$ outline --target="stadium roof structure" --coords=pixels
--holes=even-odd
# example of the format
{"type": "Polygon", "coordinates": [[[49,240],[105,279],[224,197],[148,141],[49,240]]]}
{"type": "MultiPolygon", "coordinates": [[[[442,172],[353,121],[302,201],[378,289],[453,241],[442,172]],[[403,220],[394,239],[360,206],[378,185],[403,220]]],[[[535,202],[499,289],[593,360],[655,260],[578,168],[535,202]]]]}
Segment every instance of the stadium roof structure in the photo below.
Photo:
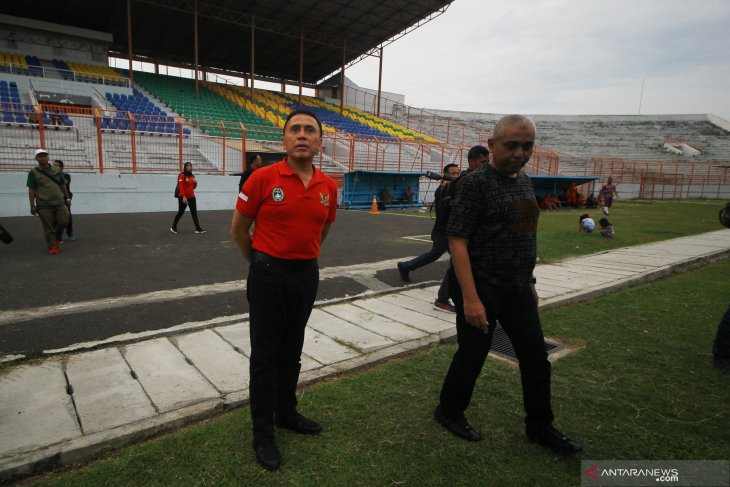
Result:
{"type": "Polygon", "coordinates": [[[256,76],[278,81],[300,81],[300,52],[303,59],[301,81],[312,86],[345,65],[353,64],[366,56],[376,54],[379,49],[443,13],[453,0],[264,0],[94,0],[5,0],[0,3],[0,13],[113,34],[110,51],[121,57],[128,57],[128,5],[131,19],[132,52],[136,61],[141,56],[148,57],[149,61],[177,65],[194,65],[196,30],[198,42],[198,64],[205,69],[250,73],[252,65],[256,76]],[[252,61],[252,43],[255,47],[252,61]]]}

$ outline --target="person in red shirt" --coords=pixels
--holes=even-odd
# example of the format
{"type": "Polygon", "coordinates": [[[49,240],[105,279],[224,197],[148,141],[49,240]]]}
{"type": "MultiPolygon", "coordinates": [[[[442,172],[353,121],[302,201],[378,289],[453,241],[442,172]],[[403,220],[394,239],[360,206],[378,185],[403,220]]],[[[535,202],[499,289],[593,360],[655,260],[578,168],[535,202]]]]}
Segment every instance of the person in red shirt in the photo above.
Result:
{"type": "Polygon", "coordinates": [[[190,210],[196,230],[195,231],[196,234],[201,234],[208,233],[200,226],[197,214],[197,205],[194,191],[197,186],[197,182],[192,172],[192,163],[186,162],[184,165],[184,171],[178,175],[178,192],[179,190],[178,203],[179,209],[170,228],[170,232],[178,234],[177,225],[184,213],[185,209],[189,206],[190,210]]]}
{"type": "Polygon", "coordinates": [[[285,121],[283,143],[287,155],[281,162],[257,170],[248,178],[239,194],[231,225],[231,234],[249,265],[247,289],[251,343],[250,368],[250,405],[253,427],[253,447],[257,461],[268,470],[277,470],[281,463],[281,455],[274,440],[274,425],[309,435],[320,434],[322,426],[298,412],[296,394],[305,329],[314,303],[319,281],[318,259],[321,244],[325,239],[335,218],[337,202],[337,187],[335,181],[314,167],[313,160],[322,145],[322,126],[315,114],[307,111],[293,111],[285,121]],[[252,237],[250,231],[255,221],[255,230],[252,237]]]}

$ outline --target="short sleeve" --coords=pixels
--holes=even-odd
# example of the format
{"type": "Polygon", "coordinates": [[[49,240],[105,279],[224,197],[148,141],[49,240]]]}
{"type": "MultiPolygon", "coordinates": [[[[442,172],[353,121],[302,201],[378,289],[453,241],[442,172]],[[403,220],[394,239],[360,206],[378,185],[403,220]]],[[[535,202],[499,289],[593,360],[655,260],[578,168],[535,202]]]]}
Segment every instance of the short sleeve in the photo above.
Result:
{"type": "Polygon", "coordinates": [[[478,174],[475,171],[461,178],[456,186],[455,196],[453,200],[446,231],[448,236],[456,236],[469,239],[472,234],[477,223],[482,205],[481,198],[482,192],[480,191],[478,174]]]}
{"type": "Polygon", "coordinates": [[[236,206],[236,210],[243,215],[253,219],[255,219],[262,202],[262,190],[265,182],[264,171],[259,170],[252,173],[245,182],[238,195],[236,206]]]}
{"type": "Polygon", "coordinates": [[[29,188],[36,188],[37,185],[35,175],[33,171],[34,170],[30,170],[28,174],[26,185],[29,188]]]}

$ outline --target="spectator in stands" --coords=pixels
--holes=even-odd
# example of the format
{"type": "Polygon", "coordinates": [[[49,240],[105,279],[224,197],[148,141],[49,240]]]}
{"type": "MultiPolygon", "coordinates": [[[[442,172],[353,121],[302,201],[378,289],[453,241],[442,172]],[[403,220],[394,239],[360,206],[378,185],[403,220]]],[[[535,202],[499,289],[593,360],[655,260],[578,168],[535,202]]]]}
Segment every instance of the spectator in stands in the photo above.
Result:
{"type": "Polygon", "coordinates": [[[590,218],[589,214],[582,214],[579,218],[579,232],[592,233],[595,228],[595,221],[591,218],[590,218]]]}
{"type": "Polygon", "coordinates": [[[62,119],[60,114],[56,111],[51,113],[51,124],[55,126],[62,125],[62,119]]]}
{"type": "Polygon", "coordinates": [[[599,194],[604,202],[603,207],[603,212],[605,215],[609,215],[609,209],[611,208],[614,197],[618,197],[618,195],[615,184],[613,184],[613,179],[609,176],[607,184],[603,185],[599,192],[599,194]]]}
{"type": "Polygon", "coordinates": [[[238,186],[239,194],[245,182],[255,170],[261,167],[262,163],[262,159],[260,155],[254,154],[249,158],[248,162],[248,166],[245,171],[241,175],[238,186]]]}
{"type": "MultiPolygon", "coordinates": [[[[448,190],[449,184],[453,184],[460,174],[460,168],[455,164],[447,164],[443,169],[443,176],[450,180],[442,180],[434,195],[434,205],[436,216],[431,234],[432,246],[429,251],[407,262],[398,262],[397,266],[401,279],[406,282],[410,282],[409,273],[435,261],[448,251],[448,239],[445,232],[449,216],[451,204],[451,197],[448,190]]],[[[449,298],[448,278],[445,274],[440,286],[434,304],[434,308],[445,311],[456,312],[449,298]]]]}
{"type": "MultiPolygon", "coordinates": [[[[62,160],[54,160],[53,166],[56,171],[63,176],[66,184],[69,200],[73,199],[73,194],[70,188],[71,177],[68,173],[64,172],[64,164],[62,160]]],[[[76,239],[75,235],[73,231],[73,223],[71,209],[71,202],[69,201],[67,207],[69,215],[68,224],[65,230],[70,241],[75,241],[76,239]]]]}
{"type": "Polygon", "coordinates": [[[50,166],[48,150],[38,148],[35,152],[35,159],[38,165],[29,171],[26,184],[28,188],[30,207],[30,214],[39,216],[42,223],[44,233],[50,254],[56,254],[69,218],[68,207],[71,201],[63,176],[50,166]]]}
{"type": "Polygon", "coordinates": [[[482,437],[467,421],[464,414],[470,402],[475,384],[491,346],[494,329],[498,321],[510,338],[519,362],[526,415],[526,434],[529,440],[558,452],[571,453],[582,451],[582,446],[564,435],[553,427],[550,386],[551,367],[548,360],[537,306],[538,300],[533,273],[536,261],[536,236],[539,212],[532,184],[528,175],[522,171],[532,155],[536,132],[534,123],[528,118],[520,115],[508,115],[498,121],[488,142],[492,161],[482,169],[460,178],[447,227],[454,271],[449,286],[457,311],[456,322],[458,346],[442,387],[439,404],[434,413],[436,420],[452,434],[470,441],[479,441],[482,437]]]}
{"type": "Polygon", "coordinates": [[[615,234],[614,226],[610,223],[608,219],[604,217],[599,220],[600,231],[601,237],[612,238],[616,235],[615,234]]]}
{"type": "Polygon", "coordinates": [[[189,206],[193,221],[196,229],[194,234],[203,234],[208,233],[200,226],[197,214],[197,204],[195,194],[195,189],[197,185],[196,179],[192,172],[192,163],[186,162],[184,165],[184,171],[178,175],[178,204],[179,208],[174,220],[173,224],[170,228],[170,232],[178,234],[177,225],[184,213],[186,208],[189,206]]]}
{"type": "Polygon", "coordinates": [[[337,199],[337,184],[312,164],[322,145],[322,126],[315,114],[308,111],[293,111],[284,124],[283,145],[288,155],[280,162],[255,171],[247,181],[239,194],[231,225],[231,233],[246,261],[250,262],[247,284],[247,295],[249,303],[251,347],[250,364],[250,408],[253,426],[253,447],[257,461],[268,470],[279,469],[281,456],[274,440],[274,425],[302,434],[315,435],[322,431],[321,425],[297,412],[296,393],[305,328],[315,300],[319,279],[317,257],[336,215],[337,199]],[[252,238],[249,231],[255,221],[256,227],[252,238]]]}

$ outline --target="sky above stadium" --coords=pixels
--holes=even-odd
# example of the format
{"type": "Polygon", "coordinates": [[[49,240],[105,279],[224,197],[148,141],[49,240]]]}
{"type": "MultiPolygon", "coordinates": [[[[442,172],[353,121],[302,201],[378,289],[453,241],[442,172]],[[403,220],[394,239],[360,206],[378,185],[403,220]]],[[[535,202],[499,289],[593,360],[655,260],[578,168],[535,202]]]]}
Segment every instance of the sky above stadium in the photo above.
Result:
{"type": "MultiPolygon", "coordinates": [[[[382,90],[406,95],[406,104],[421,107],[495,113],[562,114],[687,114],[713,113],[730,121],[730,0],[525,0],[510,2],[486,0],[455,0],[444,14],[384,48],[382,90]]],[[[348,68],[346,75],[361,87],[377,89],[378,60],[368,59],[348,68]]]]}

